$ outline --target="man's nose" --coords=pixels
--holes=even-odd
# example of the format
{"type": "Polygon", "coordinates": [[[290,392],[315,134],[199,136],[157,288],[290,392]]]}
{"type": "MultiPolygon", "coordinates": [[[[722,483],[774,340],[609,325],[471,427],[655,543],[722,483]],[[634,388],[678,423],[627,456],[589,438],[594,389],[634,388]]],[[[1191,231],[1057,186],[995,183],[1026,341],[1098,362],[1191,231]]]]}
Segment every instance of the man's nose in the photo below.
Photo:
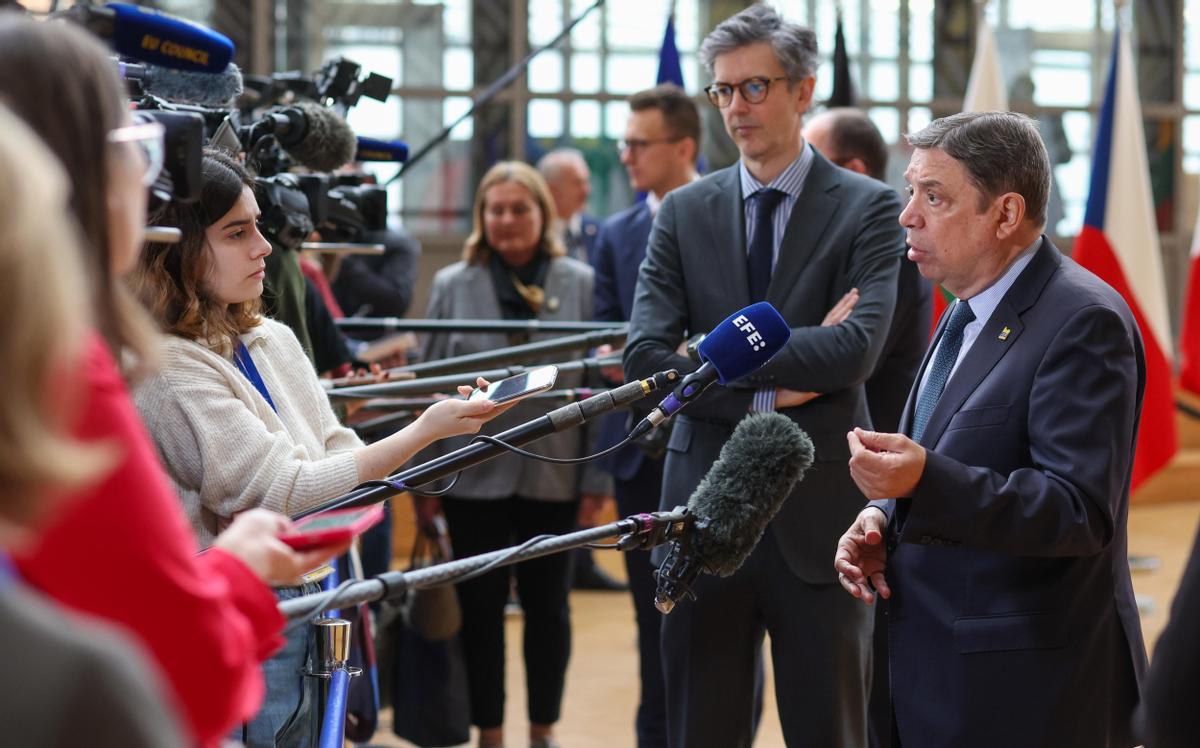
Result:
{"type": "Polygon", "coordinates": [[[750,102],[745,99],[739,87],[734,87],[731,94],[730,104],[728,108],[731,111],[744,112],[748,110],[750,106],[750,102]]]}
{"type": "Polygon", "coordinates": [[[916,199],[910,198],[906,204],[899,217],[899,222],[903,227],[908,228],[916,227],[920,219],[919,211],[916,207],[916,199]]]}

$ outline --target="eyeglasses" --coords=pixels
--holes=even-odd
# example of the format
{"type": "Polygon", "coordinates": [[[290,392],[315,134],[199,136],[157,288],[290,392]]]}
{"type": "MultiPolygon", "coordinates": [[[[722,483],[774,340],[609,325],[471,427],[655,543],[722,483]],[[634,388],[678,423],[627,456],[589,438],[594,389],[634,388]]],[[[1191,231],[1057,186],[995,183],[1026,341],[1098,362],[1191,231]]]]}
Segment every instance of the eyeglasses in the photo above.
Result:
{"type": "Polygon", "coordinates": [[[164,140],[164,126],[156,121],[146,121],[115,128],[107,133],[107,142],[115,144],[129,143],[137,146],[144,168],[142,182],[144,186],[151,187],[163,170],[165,145],[164,140]]]}
{"type": "Polygon", "coordinates": [[[622,140],[617,143],[619,151],[623,152],[627,151],[635,153],[643,150],[653,145],[667,143],[673,143],[678,142],[684,138],[675,136],[674,138],[646,139],[634,139],[622,140]]]}
{"type": "Polygon", "coordinates": [[[752,77],[737,83],[715,83],[704,89],[711,104],[719,108],[727,108],[732,102],[735,88],[747,103],[754,104],[762,103],[767,96],[772,82],[791,79],[787,76],[770,77],[752,77]]]}

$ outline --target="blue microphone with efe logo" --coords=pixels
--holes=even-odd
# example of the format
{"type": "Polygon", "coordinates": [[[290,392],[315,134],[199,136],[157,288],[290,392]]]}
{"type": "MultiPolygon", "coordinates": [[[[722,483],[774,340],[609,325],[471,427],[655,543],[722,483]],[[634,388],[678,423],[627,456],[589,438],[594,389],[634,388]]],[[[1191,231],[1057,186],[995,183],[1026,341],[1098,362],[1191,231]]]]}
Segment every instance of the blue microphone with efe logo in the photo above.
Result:
{"type": "Polygon", "coordinates": [[[689,375],[630,431],[630,438],[635,439],[661,424],[693,400],[714,383],[725,385],[758,370],[785,346],[791,335],[791,329],[776,309],[767,302],[759,302],[732,314],[714,328],[696,348],[703,365],[689,375]]]}

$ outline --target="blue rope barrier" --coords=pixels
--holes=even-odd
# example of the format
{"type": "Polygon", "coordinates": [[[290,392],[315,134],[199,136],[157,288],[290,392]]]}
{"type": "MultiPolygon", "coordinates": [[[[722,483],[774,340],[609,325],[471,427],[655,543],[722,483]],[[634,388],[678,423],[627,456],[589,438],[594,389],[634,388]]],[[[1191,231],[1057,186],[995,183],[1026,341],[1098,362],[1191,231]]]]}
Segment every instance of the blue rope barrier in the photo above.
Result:
{"type": "Polygon", "coordinates": [[[329,692],[322,718],[322,724],[319,741],[319,748],[342,748],[344,743],[345,721],[349,680],[350,676],[348,671],[343,667],[333,671],[330,678],[329,692]]]}

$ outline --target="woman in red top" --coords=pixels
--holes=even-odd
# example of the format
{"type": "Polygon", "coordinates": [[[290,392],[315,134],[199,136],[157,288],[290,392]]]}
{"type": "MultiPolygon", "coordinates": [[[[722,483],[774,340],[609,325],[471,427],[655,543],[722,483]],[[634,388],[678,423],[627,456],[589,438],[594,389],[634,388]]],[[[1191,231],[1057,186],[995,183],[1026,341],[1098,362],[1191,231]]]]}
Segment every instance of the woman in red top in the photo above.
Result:
{"type": "Polygon", "coordinates": [[[213,549],[201,555],[128,394],[112,352],[145,366],[153,363],[153,326],[118,280],[136,261],[144,219],[147,182],[153,181],[154,160],[137,146],[161,147],[161,130],[131,125],[119,79],[105,49],[83,31],[62,23],[31,23],[15,17],[0,20],[0,97],[44,139],[66,167],[73,181],[72,208],[82,233],[97,334],[86,345],[84,414],[74,433],[82,442],[114,445],[118,466],[101,481],[71,499],[38,540],[16,560],[22,578],[64,605],[119,625],[147,648],[171,687],[170,699],[196,743],[212,746],[234,726],[254,714],[262,698],[261,664],[279,644],[283,622],[267,584],[284,582],[345,549],[297,553],[276,538],[292,525],[285,517],[261,510],[244,513],[218,538],[213,549]]]}

